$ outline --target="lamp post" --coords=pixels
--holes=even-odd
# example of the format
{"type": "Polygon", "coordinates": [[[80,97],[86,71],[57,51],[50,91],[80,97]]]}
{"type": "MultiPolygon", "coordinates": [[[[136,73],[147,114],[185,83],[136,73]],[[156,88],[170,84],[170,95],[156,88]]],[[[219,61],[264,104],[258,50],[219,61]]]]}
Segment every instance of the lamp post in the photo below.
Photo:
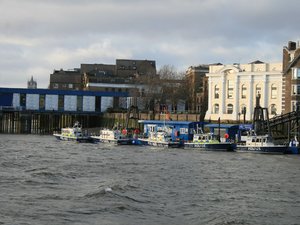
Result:
{"type": "Polygon", "coordinates": [[[244,107],[242,108],[243,120],[244,120],[243,122],[245,125],[246,115],[246,107],[244,107]]]}

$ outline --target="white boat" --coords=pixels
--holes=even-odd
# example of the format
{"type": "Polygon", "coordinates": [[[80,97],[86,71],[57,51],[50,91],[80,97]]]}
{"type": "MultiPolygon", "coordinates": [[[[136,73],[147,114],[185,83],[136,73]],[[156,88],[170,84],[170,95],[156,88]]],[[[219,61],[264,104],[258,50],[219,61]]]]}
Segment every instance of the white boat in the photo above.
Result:
{"type": "Polygon", "coordinates": [[[295,154],[299,154],[300,148],[300,144],[296,136],[294,136],[294,138],[290,140],[288,148],[288,153],[295,154]]]}
{"type": "Polygon", "coordinates": [[[234,151],[235,147],[236,149],[236,144],[231,142],[221,141],[218,136],[212,133],[207,133],[199,132],[201,133],[197,133],[193,134],[193,140],[190,142],[185,142],[184,145],[185,148],[189,148],[205,150],[210,151],[234,151]]]}
{"type": "Polygon", "coordinates": [[[97,142],[106,143],[117,143],[117,141],[120,137],[121,139],[121,132],[119,130],[103,129],[101,131],[100,129],[99,135],[92,135],[91,138],[97,142]]]}
{"type": "Polygon", "coordinates": [[[116,129],[117,130],[105,129],[101,129],[99,135],[94,135],[90,137],[95,141],[93,142],[107,143],[111,143],[119,145],[139,145],[139,142],[136,136],[128,133],[127,129],[125,129],[121,131],[116,129]]]}
{"type": "Polygon", "coordinates": [[[173,141],[171,136],[168,132],[164,131],[158,131],[156,132],[149,132],[149,134],[147,138],[139,138],[138,140],[145,145],[160,147],[164,147],[177,148],[183,147],[183,142],[181,141],[173,141]]]}
{"type": "Polygon", "coordinates": [[[61,133],[54,133],[53,135],[59,140],[71,141],[84,142],[91,142],[91,138],[85,133],[83,133],[82,128],[79,122],[77,120],[72,127],[64,128],[61,129],[61,133]]]}
{"type": "Polygon", "coordinates": [[[249,133],[246,138],[246,142],[243,144],[238,144],[237,147],[237,151],[240,152],[247,152],[266,153],[287,153],[288,149],[288,146],[284,145],[278,145],[274,143],[270,135],[267,134],[263,135],[258,135],[253,131],[249,131],[249,133]]]}

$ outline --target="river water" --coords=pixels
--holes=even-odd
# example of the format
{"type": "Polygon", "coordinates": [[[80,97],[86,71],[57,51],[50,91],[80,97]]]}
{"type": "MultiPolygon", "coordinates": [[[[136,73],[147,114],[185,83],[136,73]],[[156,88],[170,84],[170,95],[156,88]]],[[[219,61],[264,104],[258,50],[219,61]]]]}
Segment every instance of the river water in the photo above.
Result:
{"type": "Polygon", "coordinates": [[[187,225],[191,224],[208,225],[237,225],[250,224],[291,225],[300,224],[300,155],[269,155],[249,153],[219,152],[207,152],[179,149],[164,149],[134,146],[117,146],[101,144],[82,144],[56,141],[52,136],[18,135],[2,135],[0,137],[0,224],[33,225],[49,224],[54,225],[74,224],[93,225],[125,225],[130,224],[147,225],[174,224],[187,225]]]}

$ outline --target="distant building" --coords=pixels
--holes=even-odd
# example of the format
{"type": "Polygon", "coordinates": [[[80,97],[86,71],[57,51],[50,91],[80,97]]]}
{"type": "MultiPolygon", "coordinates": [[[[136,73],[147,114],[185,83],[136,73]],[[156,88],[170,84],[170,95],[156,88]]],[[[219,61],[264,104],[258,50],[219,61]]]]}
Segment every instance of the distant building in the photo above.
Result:
{"type": "Polygon", "coordinates": [[[117,76],[122,77],[139,76],[155,76],[156,74],[156,65],[155,61],[151,60],[137,60],[121,59],[117,59],[116,62],[116,72],[117,76]]]}
{"type": "Polygon", "coordinates": [[[62,69],[58,70],[54,70],[53,74],[50,74],[50,82],[49,89],[66,90],[82,90],[83,88],[82,81],[82,77],[80,69],[69,70],[65,70],[62,69]]]}
{"type": "Polygon", "coordinates": [[[186,73],[187,83],[188,81],[189,92],[188,111],[194,113],[200,113],[200,117],[201,115],[203,120],[208,107],[207,99],[208,101],[208,91],[207,86],[208,88],[207,81],[208,79],[205,74],[209,72],[209,65],[202,64],[204,65],[194,66],[189,67],[186,73]]]}
{"type": "Polygon", "coordinates": [[[211,65],[207,74],[209,90],[208,109],[205,119],[210,120],[217,121],[219,117],[223,121],[237,121],[242,120],[244,112],[246,121],[252,121],[256,98],[259,93],[261,95],[260,102],[261,107],[268,108],[270,116],[271,117],[281,113],[282,105],[282,63],[265,63],[260,61],[256,61],[248,64],[220,65],[211,65]]]}
{"type": "Polygon", "coordinates": [[[33,75],[31,78],[27,83],[27,88],[30,89],[37,89],[37,83],[34,79],[33,81],[33,75]]]}
{"type": "Polygon", "coordinates": [[[300,110],[300,48],[299,43],[294,42],[290,41],[287,47],[286,45],[283,49],[283,98],[282,109],[284,113],[293,112],[291,111],[296,111],[296,109],[300,110]]]}
{"type": "MultiPolygon", "coordinates": [[[[50,82],[49,89],[68,90],[84,90],[91,91],[112,92],[121,93],[119,92],[136,93],[141,93],[145,90],[145,86],[141,83],[141,78],[149,76],[156,76],[156,61],[148,60],[117,59],[115,65],[111,64],[81,64],[80,69],[68,70],[55,70],[50,76],[50,82]]],[[[127,108],[131,103],[131,99],[118,97],[114,97],[112,107],[115,108],[127,108]]]]}

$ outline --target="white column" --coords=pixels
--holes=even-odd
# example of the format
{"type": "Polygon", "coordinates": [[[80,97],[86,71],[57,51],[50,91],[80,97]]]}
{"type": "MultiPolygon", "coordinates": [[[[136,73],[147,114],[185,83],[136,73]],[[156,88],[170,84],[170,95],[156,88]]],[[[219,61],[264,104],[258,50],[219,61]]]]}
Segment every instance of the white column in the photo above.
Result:
{"type": "Polygon", "coordinates": [[[252,120],[253,108],[253,95],[254,91],[253,82],[253,77],[254,76],[250,75],[250,85],[249,96],[248,100],[249,99],[246,115],[246,119],[248,120],[252,120]]]}
{"type": "Polygon", "coordinates": [[[226,113],[226,96],[227,96],[226,92],[227,94],[226,89],[226,83],[225,74],[223,74],[222,77],[222,92],[221,90],[220,95],[222,95],[222,99],[219,113],[221,115],[226,113]]]}
{"type": "Polygon", "coordinates": [[[269,97],[268,95],[269,91],[268,93],[269,89],[268,80],[268,75],[264,75],[264,90],[263,103],[262,107],[267,108],[268,108],[268,99],[269,97]]]}
{"type": "Polygon", "coordinates": [[[205,117],[206,120],[209,120],[211,116],[212,111],[212,107],[213,101],[212,103],[213,89],[213,83],[211,77],[209,77],[208,80],[208,109],[206,114],[205,117]]]}
{"type": "Polygon", "coordinates": [[[238,120],[238,115],[240,106],[239,101],[240,92],[239,87],[239,76],[237,73],[235,83],[235,97],[234,112],[234,116],[233,120],[238,120]]]}
{"type": "Polygon", "coordinates": [[[210,115],[212,111],[212,103],[213,87],[212,88],[213,84],[211,77],[209,77],[208,83],[209,83],[208,98],[208,111],[210,115]]]}

